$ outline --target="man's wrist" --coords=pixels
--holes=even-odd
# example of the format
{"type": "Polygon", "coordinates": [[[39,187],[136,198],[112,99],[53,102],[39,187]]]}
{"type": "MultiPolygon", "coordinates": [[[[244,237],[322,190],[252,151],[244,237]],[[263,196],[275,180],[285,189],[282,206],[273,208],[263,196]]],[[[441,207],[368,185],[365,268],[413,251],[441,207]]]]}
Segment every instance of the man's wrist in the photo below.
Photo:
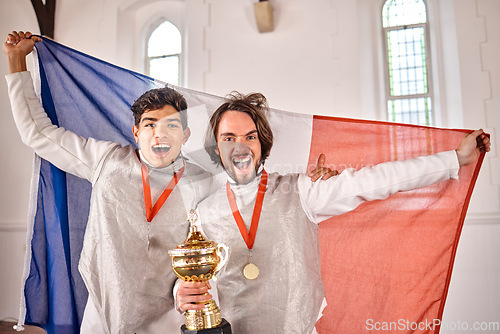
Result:
{"type": "Polygon", "coordinates": [[[466,160],[465,162],[466,157],[463,157],[463,155],[458,149],[456,150],[455,150],[457,157],[460,168],[461,167],[467,164],[466,160]]]}
{"type": "Polygon", "coordinates": [[[26,71],[27,70],[26,59],[26,55],[20,52],[11,52],[7,54],[9,67],[9,73],[13,73],[26,71]]]}

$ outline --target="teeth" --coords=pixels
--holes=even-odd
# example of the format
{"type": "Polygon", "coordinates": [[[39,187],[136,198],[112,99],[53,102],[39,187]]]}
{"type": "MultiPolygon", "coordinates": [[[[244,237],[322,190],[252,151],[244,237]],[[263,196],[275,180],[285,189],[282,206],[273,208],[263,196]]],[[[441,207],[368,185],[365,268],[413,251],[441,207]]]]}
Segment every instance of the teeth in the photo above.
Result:
{"type": "Polygon", "coordinates": [[[233,160],[233,164],[237,170],[245,170],[250,166],[252,161],[252,157],[250,156],[246,156],[244,157],[234,158],[233,160]]]}
{"type": "Polygon", "coordinates": [[[250,157],[246,157],[244,158],[236,158],[232,160],[236,163],[240,163],[247,162],[250,160],[250,157]]]}
{"type": "Polygon", "coordinates": [[[160,145],[156,145],[153,147],[162,149],[169,148],[170,148],[170,146],[166,144],[158,144],[160,145]]]}
{"type": "Polygon", "coordinates": [[[170,145],[164,144],[159,144],[152,146],[152,152],[156,154],[163,155],[167,154],[170,151],[171,147],[170,145]]]}

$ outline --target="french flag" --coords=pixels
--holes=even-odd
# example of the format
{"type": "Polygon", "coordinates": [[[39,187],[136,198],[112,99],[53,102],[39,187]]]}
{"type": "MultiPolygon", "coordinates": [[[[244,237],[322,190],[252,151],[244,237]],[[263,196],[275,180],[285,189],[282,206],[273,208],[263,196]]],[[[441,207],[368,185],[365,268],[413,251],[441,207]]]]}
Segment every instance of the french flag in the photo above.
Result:
{"type": "MultiPolygon", "coordinates": [[[[355,210],[320,223],[321,272],[326,294],[327,305],[316,325],[317,333],[369,333],[375,330],[376,324],[405,321],[402,332],[438,333],[452,272],[455,255],[470,198],[484,155],[476,163],[460,169],[458,181],[451,180],[413,191],[398,193],[385,200],[364,203],[355,210]]],[[[49,333],[78,333],[88,295],[77,268],[88,215],[91,186],[87,181],[65,173],[40,158],[35,157],[27,240],[28,250],[26,255],[19,325],[30,324],[42,327],[49,333]]],[[[456,148],[467,131],[434,128],[393,123],[297,114],[271,109],[269,118],[276,140],[265,168],[269,172],[305,172],[315,164],[320,153],[326,154],[328,166],[340,172],[346,168],[359,168],[387,161],[407,159],[456,148]]],[[[148,89],[165,85],[149,77],[113,65],[44,38],[43,42],[37,43],[35,83],[44,107],[53,123],[86,137],[135,145],[132,133],[133,117],[129,108],[136,98],[148,89]]],[[[203,147],[203,141],[211,113],[223,102],[223,98],[192,90],[176,87],[186,97],[190,110],[188,119],[192,135],[183,149],[184,155],[192,162],[215,174],[217,179],[225,178],[223,171],[212,164],[203,147]]]]}

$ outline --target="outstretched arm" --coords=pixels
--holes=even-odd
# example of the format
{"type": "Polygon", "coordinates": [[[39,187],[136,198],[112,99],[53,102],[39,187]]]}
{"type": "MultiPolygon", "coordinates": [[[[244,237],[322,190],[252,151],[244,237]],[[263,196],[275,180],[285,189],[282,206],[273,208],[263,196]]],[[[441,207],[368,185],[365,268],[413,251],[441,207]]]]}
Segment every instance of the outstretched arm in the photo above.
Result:
{"type": "Polygon", "coordinates": [[[481,129],[475,131],[464,136],[459,147],[456,150],[458,159],[460,166],[464,166],[475,162],[478,158],[481,152],[489,152],[491,148],[490,137],[481,129]]]}
{"type": "Polygon", "coordinates": [[[8,59],[9,73],[13,73],[25,71],[27,70],[26,61],[26,57],[33,49],[35,43],[42,40],[39,36],[34,36],[29,32],[24,33],[23,31],[14,31],[6,36],[6,40],[4,44],[4,51],[7,55],[8,59]]]}
{"type": "Polygon", "coordinates": [[[465,135],[456,151],[450,151],[403,161],[395,161],[382,163],[372,167],[367,167],[357,171],[353,169],[347,169],[332,181],[313,184],[304,177],[299,179],[299,191],[306,210],[312,221],[318,222],[335,215],[341,214],[352,210],[365,201],[384,199],[397,192],[410,190],[429,185],[452,178],[457,178],[459,167],[474,163],[482,152],[487,152],[491,150],[490,138],[481,129],[465,135]]]}

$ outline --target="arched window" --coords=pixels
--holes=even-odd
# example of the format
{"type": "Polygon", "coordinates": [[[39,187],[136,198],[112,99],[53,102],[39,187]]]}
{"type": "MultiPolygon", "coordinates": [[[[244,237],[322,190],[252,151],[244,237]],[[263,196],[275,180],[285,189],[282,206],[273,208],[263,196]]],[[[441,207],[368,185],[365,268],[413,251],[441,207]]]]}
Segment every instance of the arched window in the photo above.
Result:
{"type": "Polygon", "coordinates": [[[430,77],[429,48],[427,34],[427,18],[426,5],[423,0],[386,0],[382,12],[385,45],[386,67],[386,95],[389,121],[425,125],[433,125],[432,102],[432,95],[430,87],[430,77]]]}
{"type": "Polygon", "coordinates": [[[147,56],[148,74],[153,78],[175,85],[179,85],[180,81],[180,61],[182,45],[181,44],[181,34],[178,28],[168,21],[164,21],[156,27],[149,37],[147,45],[147,56]]]}

